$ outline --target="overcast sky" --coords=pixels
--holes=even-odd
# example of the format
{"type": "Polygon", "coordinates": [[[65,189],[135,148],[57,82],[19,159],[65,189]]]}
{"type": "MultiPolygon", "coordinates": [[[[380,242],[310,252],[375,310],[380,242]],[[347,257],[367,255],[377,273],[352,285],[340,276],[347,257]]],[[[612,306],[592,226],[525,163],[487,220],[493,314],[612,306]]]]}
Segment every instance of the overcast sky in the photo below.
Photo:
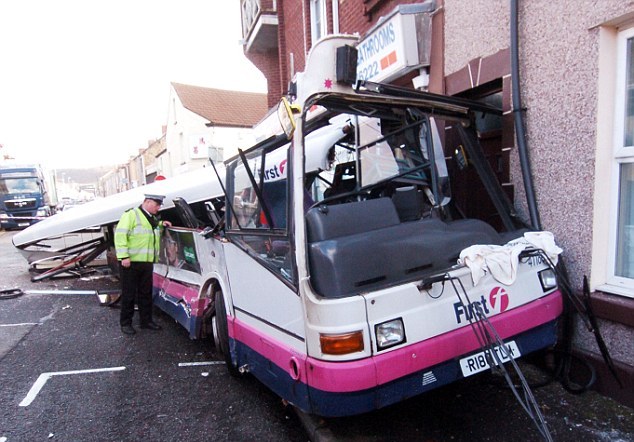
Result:
{"type": "Polygon", "coordinates": [[[240,2],[234,0],[0,0],[0,136],[1,152],[8,152],[23,162],[39,161],[51,168],[76,167],[121,164],[148,144],[148,140],[158,138],[167,118],[170,81],[215,88],[266,93],[266,83],[262,74],[244,57],[240,43],[241,35],[240,2]]]}

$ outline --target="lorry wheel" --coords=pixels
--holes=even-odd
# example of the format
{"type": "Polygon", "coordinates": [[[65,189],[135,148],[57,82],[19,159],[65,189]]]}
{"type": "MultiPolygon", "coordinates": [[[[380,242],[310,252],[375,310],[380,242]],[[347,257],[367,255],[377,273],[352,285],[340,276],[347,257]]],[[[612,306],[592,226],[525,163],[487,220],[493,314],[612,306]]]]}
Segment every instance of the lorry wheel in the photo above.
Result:
{"type": "Polygon", "coordinates": [[[216,347],[223,355],[228,371],[231,375],[236,377],[240,376],[240,372],[232,360],[230,351],[228,329],[226,308],[223,296],[221,292],[216,293],[215,308],[215,312],[212,318],[212,323],[214,343],[216,347]]]}

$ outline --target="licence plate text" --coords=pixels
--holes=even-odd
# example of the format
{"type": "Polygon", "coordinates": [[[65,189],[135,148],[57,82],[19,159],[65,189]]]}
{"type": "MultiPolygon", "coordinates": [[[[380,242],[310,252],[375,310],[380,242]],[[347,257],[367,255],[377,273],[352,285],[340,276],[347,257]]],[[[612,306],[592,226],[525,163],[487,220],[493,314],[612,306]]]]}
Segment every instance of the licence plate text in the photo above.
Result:
{"type": "MultiPolygon", "coordinates": [[[[497,365],[495,356],[488,354],[490,350],[488,350],[466,357],[460,360],[460,364],[463,376],[467,377],[483,371],[490,368],[489,360],[491,360],[493,364],[497,365]]],[[[498,359],[503,363],[510,361],[511,358],[515,359],[521,356],[519,349],[514,341],[511,341],[505,344],[505,349],[501,348],[501,346],[494,347],[493,350],[497,356],[498,359]]]]}

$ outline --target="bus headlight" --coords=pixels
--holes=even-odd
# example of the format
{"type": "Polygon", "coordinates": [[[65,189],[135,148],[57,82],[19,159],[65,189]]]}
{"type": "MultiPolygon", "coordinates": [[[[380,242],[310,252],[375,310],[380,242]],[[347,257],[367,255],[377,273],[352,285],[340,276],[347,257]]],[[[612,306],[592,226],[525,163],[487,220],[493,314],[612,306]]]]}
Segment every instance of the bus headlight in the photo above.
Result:
{"type": "Polygon", "coordinates": [[[557,287],[557,279],[554,270],[550,268],[546,268],[548,269],[543,270],[538,273],[541,285],[544,292],[551,290],[557,287]]]}
{"type": "Polygon", "coordinates": [[[379,324],[375,325],[375,333],[377,341],[377,349],[382,350],[399,344],[405,342],[405,332],[402,318],[398,318],[379,324]]]}
{"type": "Polygon", "coordinates": [[[47,216],[47,212],[46,208],[39,208],[36,213],[36,216],[39,217],[45,217],[47,216]]]}

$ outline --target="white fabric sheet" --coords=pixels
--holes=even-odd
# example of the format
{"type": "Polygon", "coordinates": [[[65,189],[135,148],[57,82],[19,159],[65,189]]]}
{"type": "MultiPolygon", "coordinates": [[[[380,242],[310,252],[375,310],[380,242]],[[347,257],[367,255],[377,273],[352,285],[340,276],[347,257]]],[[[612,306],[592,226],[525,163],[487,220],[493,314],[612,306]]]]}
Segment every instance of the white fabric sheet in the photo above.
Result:
{"type": "Polygon", "coordinates": [[[474,286],[478,284],[483,276],[489,273],[499,282],[506,285],[512,285],[516,279],[519,262],[519,255],[523,250],[533,248],[542,249],[555,265],[558,260],[558,256],[563,250],[557,246],[554,240],[554,235],[550,232],[543,231],[539,232],[528,232],[521,238],[511,241],[504,246],[490,245],[475,245],[462,250],[458,262],[469,267],[474,286]]]}

